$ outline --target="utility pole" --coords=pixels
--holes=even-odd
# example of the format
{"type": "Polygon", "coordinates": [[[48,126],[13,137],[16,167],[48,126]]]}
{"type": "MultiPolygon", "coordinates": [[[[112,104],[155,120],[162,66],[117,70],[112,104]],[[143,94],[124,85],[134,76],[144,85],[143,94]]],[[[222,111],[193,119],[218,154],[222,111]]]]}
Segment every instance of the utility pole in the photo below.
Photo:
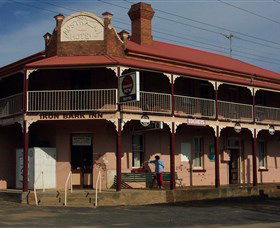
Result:
{"type": "Polygon", "coordinates": [[[232,57],[232,50],[233,52],[232,47],[232,40],[234,37],[234,35],[232,34],[227,35],[223,34],[222,35],[228,39],[229,39],[230,43],[229,56],[232,57]]]}

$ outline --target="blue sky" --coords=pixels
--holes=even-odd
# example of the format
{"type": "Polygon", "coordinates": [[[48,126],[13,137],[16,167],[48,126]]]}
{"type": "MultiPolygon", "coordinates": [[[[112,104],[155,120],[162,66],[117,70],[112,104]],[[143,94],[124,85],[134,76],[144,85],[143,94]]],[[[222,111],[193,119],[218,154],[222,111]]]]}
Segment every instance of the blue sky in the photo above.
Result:
{"type": "MultiPolygon", "coordinates": [[[[155,10],[158,17],[154,17],[153,22],[153,29],[157,31],[153,33],[155,39],[163,41],[213,52],[217,51],[224,55],[228,55],[229,51],[229,41],[224,35],[233,34],[232,44],[233,52],[233,57],[252,64],[278,72],[280,72],[280,1],[275,0],[249,1],[251,0],[237,1],[222,0],[225,2],[261,15],[267,19],[253,15],[235,8],[217,0],[197,0],[193,1],[183,0],[177,0],[171,1],[163,0],[159,1],[154,0],[145,2],[151,3],[155,10]],[[215,28],[207,25],[184,19],[182,17],[186,17],[190,19],[229,29],[230,31],[215,28]],[[158,10],[166,11],[181,16],[182,18],[166,14],[158,10]],[[239,34],[244,33],[250,36],[258,37],[257,39],[239,34]],[[211,30],[211,32],[204,30],[211,30]]],[[[123,0],[117,1],[104,0],[107,4],[103,2],[95,0],[63,0],[59,1],[43,0],[0,0],[0,25],[1,29],[0,38],[0,67],[44,49],[43,35],[47,32],[51,33],[55,25],[54,16],[59,13],[67,15],[74,13],[73,11],[62,8],[60,6],[79,11],[86,11],[94,13],[99,16],[106,11],[113,13],[113,24],[119,32],[122,28],[130,31],[130,20],[127,14],[128,10],[120,7],[131,7],[129,2],[123,0]],[[109,3],[121,6],[119,7],[111,5],[109,3]]],[[[131,2],[137,2],[133,0],[129,1],[131,2]]]]}

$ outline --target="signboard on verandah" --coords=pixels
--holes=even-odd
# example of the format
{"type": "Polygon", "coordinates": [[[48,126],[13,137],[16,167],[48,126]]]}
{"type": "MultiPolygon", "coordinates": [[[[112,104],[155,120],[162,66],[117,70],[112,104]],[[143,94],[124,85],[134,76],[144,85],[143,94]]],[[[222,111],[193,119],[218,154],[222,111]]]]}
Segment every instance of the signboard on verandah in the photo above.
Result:
{"type": "Polygon", "coordinates": [[[118,85],[119,85],[118,89],[118,93],[119,103],[126,103],[131,102],[140,101],[140,75],[138,71],[137,71],[122,75],[119,77],[119,81],[118,85]]]}

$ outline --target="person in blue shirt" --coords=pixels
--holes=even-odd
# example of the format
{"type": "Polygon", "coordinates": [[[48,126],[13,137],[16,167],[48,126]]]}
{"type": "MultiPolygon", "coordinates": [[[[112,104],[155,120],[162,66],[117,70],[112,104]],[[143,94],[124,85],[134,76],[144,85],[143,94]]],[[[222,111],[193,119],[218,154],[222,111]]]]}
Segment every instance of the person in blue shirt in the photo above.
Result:
{"type": "Polygon", "coordinates": [[[164,163],[160,158],[158,155],[156,155],[154,160],[147,161],[147,163],[153,163],[155,166],[156,179],[158,184],[159,188],[163,188],[164,186],[163,176],[164,170],[164,163]]]}

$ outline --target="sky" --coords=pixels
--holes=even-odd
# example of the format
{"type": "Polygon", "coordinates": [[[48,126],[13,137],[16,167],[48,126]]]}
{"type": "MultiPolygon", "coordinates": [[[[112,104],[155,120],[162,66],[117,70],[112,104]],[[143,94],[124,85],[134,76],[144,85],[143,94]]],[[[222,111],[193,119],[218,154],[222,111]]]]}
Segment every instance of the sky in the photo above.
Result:
{"type": "MultiPolygon", "coordinates": [[[[154,39],[166,42],[216,53],[229,56],[230,54],[230,39],[232,43],[231,57],[280,73],[280,0],[202,0],[151,0],[146,2],[151,4],[155,11],[155,15],[153,19],[153,35],[154,39]],[[228,36],[232,36],[231,40],[228,36]]],[[[61,13],[67,16],[78,11],[90,12],[102,17],[102,13],[107,11],[113,14],[112,25],[119,31],[124,29],[130,32],[130,20],[127,14],[129,8],[132,3],[139,2],[134,0],[58,0],[0,0],[0,67],[8,64],[38,52],[44,49],[44,42],[43,35],[47,32],[52,33],[55,26],[54,16],[61,13]]]]}

